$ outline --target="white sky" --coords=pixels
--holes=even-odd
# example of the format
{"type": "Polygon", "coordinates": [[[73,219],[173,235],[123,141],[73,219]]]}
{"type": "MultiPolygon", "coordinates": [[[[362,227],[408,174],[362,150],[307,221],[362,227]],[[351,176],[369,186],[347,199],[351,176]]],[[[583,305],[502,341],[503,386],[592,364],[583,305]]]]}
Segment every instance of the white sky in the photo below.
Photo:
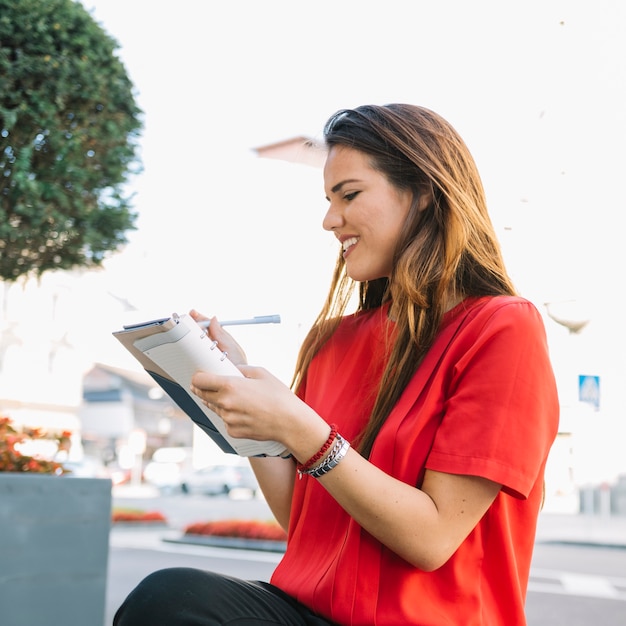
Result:
{"type": "Polygon", "coordinates": [[[623,230],[626,128],[626,3],[622,0],[384,0],[320,0],[305,3],[288,0],[83,0],[83,4],[121,47],[119,53],[136,88],[138,103],[146,115],[141,143],[144,172],[132,183],[139,220],[127,248],[107,261],[105,272],[49,273],[37,284],[5,286],[2,313],[22,345],[8,354],[0,396],[69,404],[68,392],[80,397],[81,373],[69,369],[81,349],[85,370],[95,361],[138,370],[138,365],[110,335],[129,318],[109,293],[127,299],[149,317],[196,309],[224,318],[280,313],[284,322],[277,326],[232,328],[254,364],[263,365],[288,383],[299,344],[324,299],[337,249],[334,238],[320,228],[325,208],[321,171],[309,167],[255,158],[252,148],[303,134],[319,138],[324,121],[338,109],[367,103],[408,102],[428,106],[446,117],[467,141],[482,174],[494,223],[517,288],[545,314],[544,302],[572,301],[592,322],[575,337],[549,319],[545,319],[563,408],[564,429],[575,426],[578,480],[611,476],[624,467],[626,342],[623,330],[624,276],[623,230]],[[597,414],[577,403],[578,374],[600,375],[602,410],[597,414]],[[63,385],[47,368],[50,337],[74,350],[59,350],[55,367],[63,376],[63,385]]]}
{"type": "Polygon", "coordinates": [[[620,1],[534,0],[511,2],[496,0],[400,1],[324,0],[308,3],[279,0],[220,2],[201,0],[84,0],[83,4],[121,46],[120,54],[136,87],[138,103],[146,113],[142,152],[145,171],[135,182],[139,232],[132,234],[132,244],[107,264],[107,288],[144,309],[169,313],[195,307],[222,318],[281,313],[283,328],[241,329],[245,340],[284,342],[283,361],[295,351],[294,333],[302,332],[321,306],[336,250],[331,237],[320,229],[325,206],[319,170],[255,158],[250,148],[302,134],[319,136],[324,122],[336,109],[364,104],[404,101],[428,106],[445,116],[462,133],[477,161],[487,190],[492,215],[514,278],[523,295],[536,302],[574,300],[592,309],[595,320],[610,316],[621,296],[623,262],[621,232],[626,133],[626,3],[620,1]]]}

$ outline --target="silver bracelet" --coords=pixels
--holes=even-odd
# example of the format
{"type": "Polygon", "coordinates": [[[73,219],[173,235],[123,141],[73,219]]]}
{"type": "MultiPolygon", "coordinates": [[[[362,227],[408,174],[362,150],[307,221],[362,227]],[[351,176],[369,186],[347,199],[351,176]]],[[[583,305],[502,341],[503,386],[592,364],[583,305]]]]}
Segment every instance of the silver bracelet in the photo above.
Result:
{"type": "Polygon", "coordinates": [[[328,456],[317,466],[305,472],[314,478],[319,478],[334,469],[347,453],[350,447],[350,443],[338,434],[336,442],[328,456]]]}
{"type": "Polygon", "coordinates": [[[310,475],[321,467],[330,459],[335,457],[341,448],[344,439],[337,433],[334,440],[333,444],[326,458],[316,466],[305,469],[299,470],[300,477],[304,474],[310,475]]]}

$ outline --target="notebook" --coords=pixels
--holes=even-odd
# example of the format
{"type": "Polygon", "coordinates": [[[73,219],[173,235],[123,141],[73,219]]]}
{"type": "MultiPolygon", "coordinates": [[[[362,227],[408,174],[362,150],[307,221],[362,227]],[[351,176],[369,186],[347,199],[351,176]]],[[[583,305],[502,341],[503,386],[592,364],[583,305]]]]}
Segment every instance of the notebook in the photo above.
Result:
{"type": "Polygon", "coordinates": [[[113,334],[139,362],[145,370],[172,399],[223,451],[245,457],[258,456],[277,456],[288,457],[289,453],[283,444],[273,441],[258,441],[230,436],[222,419],[205,405],[190,389],[192,376],[199,370],[231,376],[243,376],[238,369],[217,346],[203,329],[187,314],[172,316],[124,326],[113,334]]]}

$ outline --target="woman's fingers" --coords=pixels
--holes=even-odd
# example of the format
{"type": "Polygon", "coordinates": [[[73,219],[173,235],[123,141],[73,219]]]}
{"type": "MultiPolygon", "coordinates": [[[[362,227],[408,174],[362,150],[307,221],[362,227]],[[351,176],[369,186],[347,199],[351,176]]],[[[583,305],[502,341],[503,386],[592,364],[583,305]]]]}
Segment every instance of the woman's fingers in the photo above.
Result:
{"type": "Polygon", "coordinates": [[[207,329],[210,337],[218,342],[218,347],[223,351],[227,352],[229,360],[236,365],[247,363],[247,358],[244,350],[236,341],[231,334],[226,331],[220,326],[219,321],[216,317],[209,318],[192,309],[189,315],[198,322],[201,321],[211,320],[207,329]]]}

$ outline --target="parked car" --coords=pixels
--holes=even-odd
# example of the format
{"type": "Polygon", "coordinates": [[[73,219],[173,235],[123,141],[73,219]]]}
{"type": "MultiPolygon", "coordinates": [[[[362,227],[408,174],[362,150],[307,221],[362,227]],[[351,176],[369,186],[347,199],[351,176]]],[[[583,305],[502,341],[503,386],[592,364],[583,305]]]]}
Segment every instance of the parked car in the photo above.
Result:
{"type": "Polygon", "coordinates": [[[92,478],[111,478],[110,473],[104,463],[98,458],[90,456],[83,456],[82,458],[74,460],[62,462],[64,469],[68,472],[68,476],[92,478]]]}
{"type": "Polygon", "coordinates": [[[164,447],[156,450],[152,456],[151,461],[147,463],[143,471],[143,477],[146,482],[159,489],[165,492],[178,490],[181,486],[182,475],[191,468],[191,449],[183,447],[164,447]]]}
{"type": "Polygon", "coordinates": [[[255,495],[260,487],[250,466],[238,465],[214,465],[195,470],[184,475],[181,481],[181,488],[184,493],[196,493],[208,495],[230,494],[234,489],[244,489],[255,495]]]}

